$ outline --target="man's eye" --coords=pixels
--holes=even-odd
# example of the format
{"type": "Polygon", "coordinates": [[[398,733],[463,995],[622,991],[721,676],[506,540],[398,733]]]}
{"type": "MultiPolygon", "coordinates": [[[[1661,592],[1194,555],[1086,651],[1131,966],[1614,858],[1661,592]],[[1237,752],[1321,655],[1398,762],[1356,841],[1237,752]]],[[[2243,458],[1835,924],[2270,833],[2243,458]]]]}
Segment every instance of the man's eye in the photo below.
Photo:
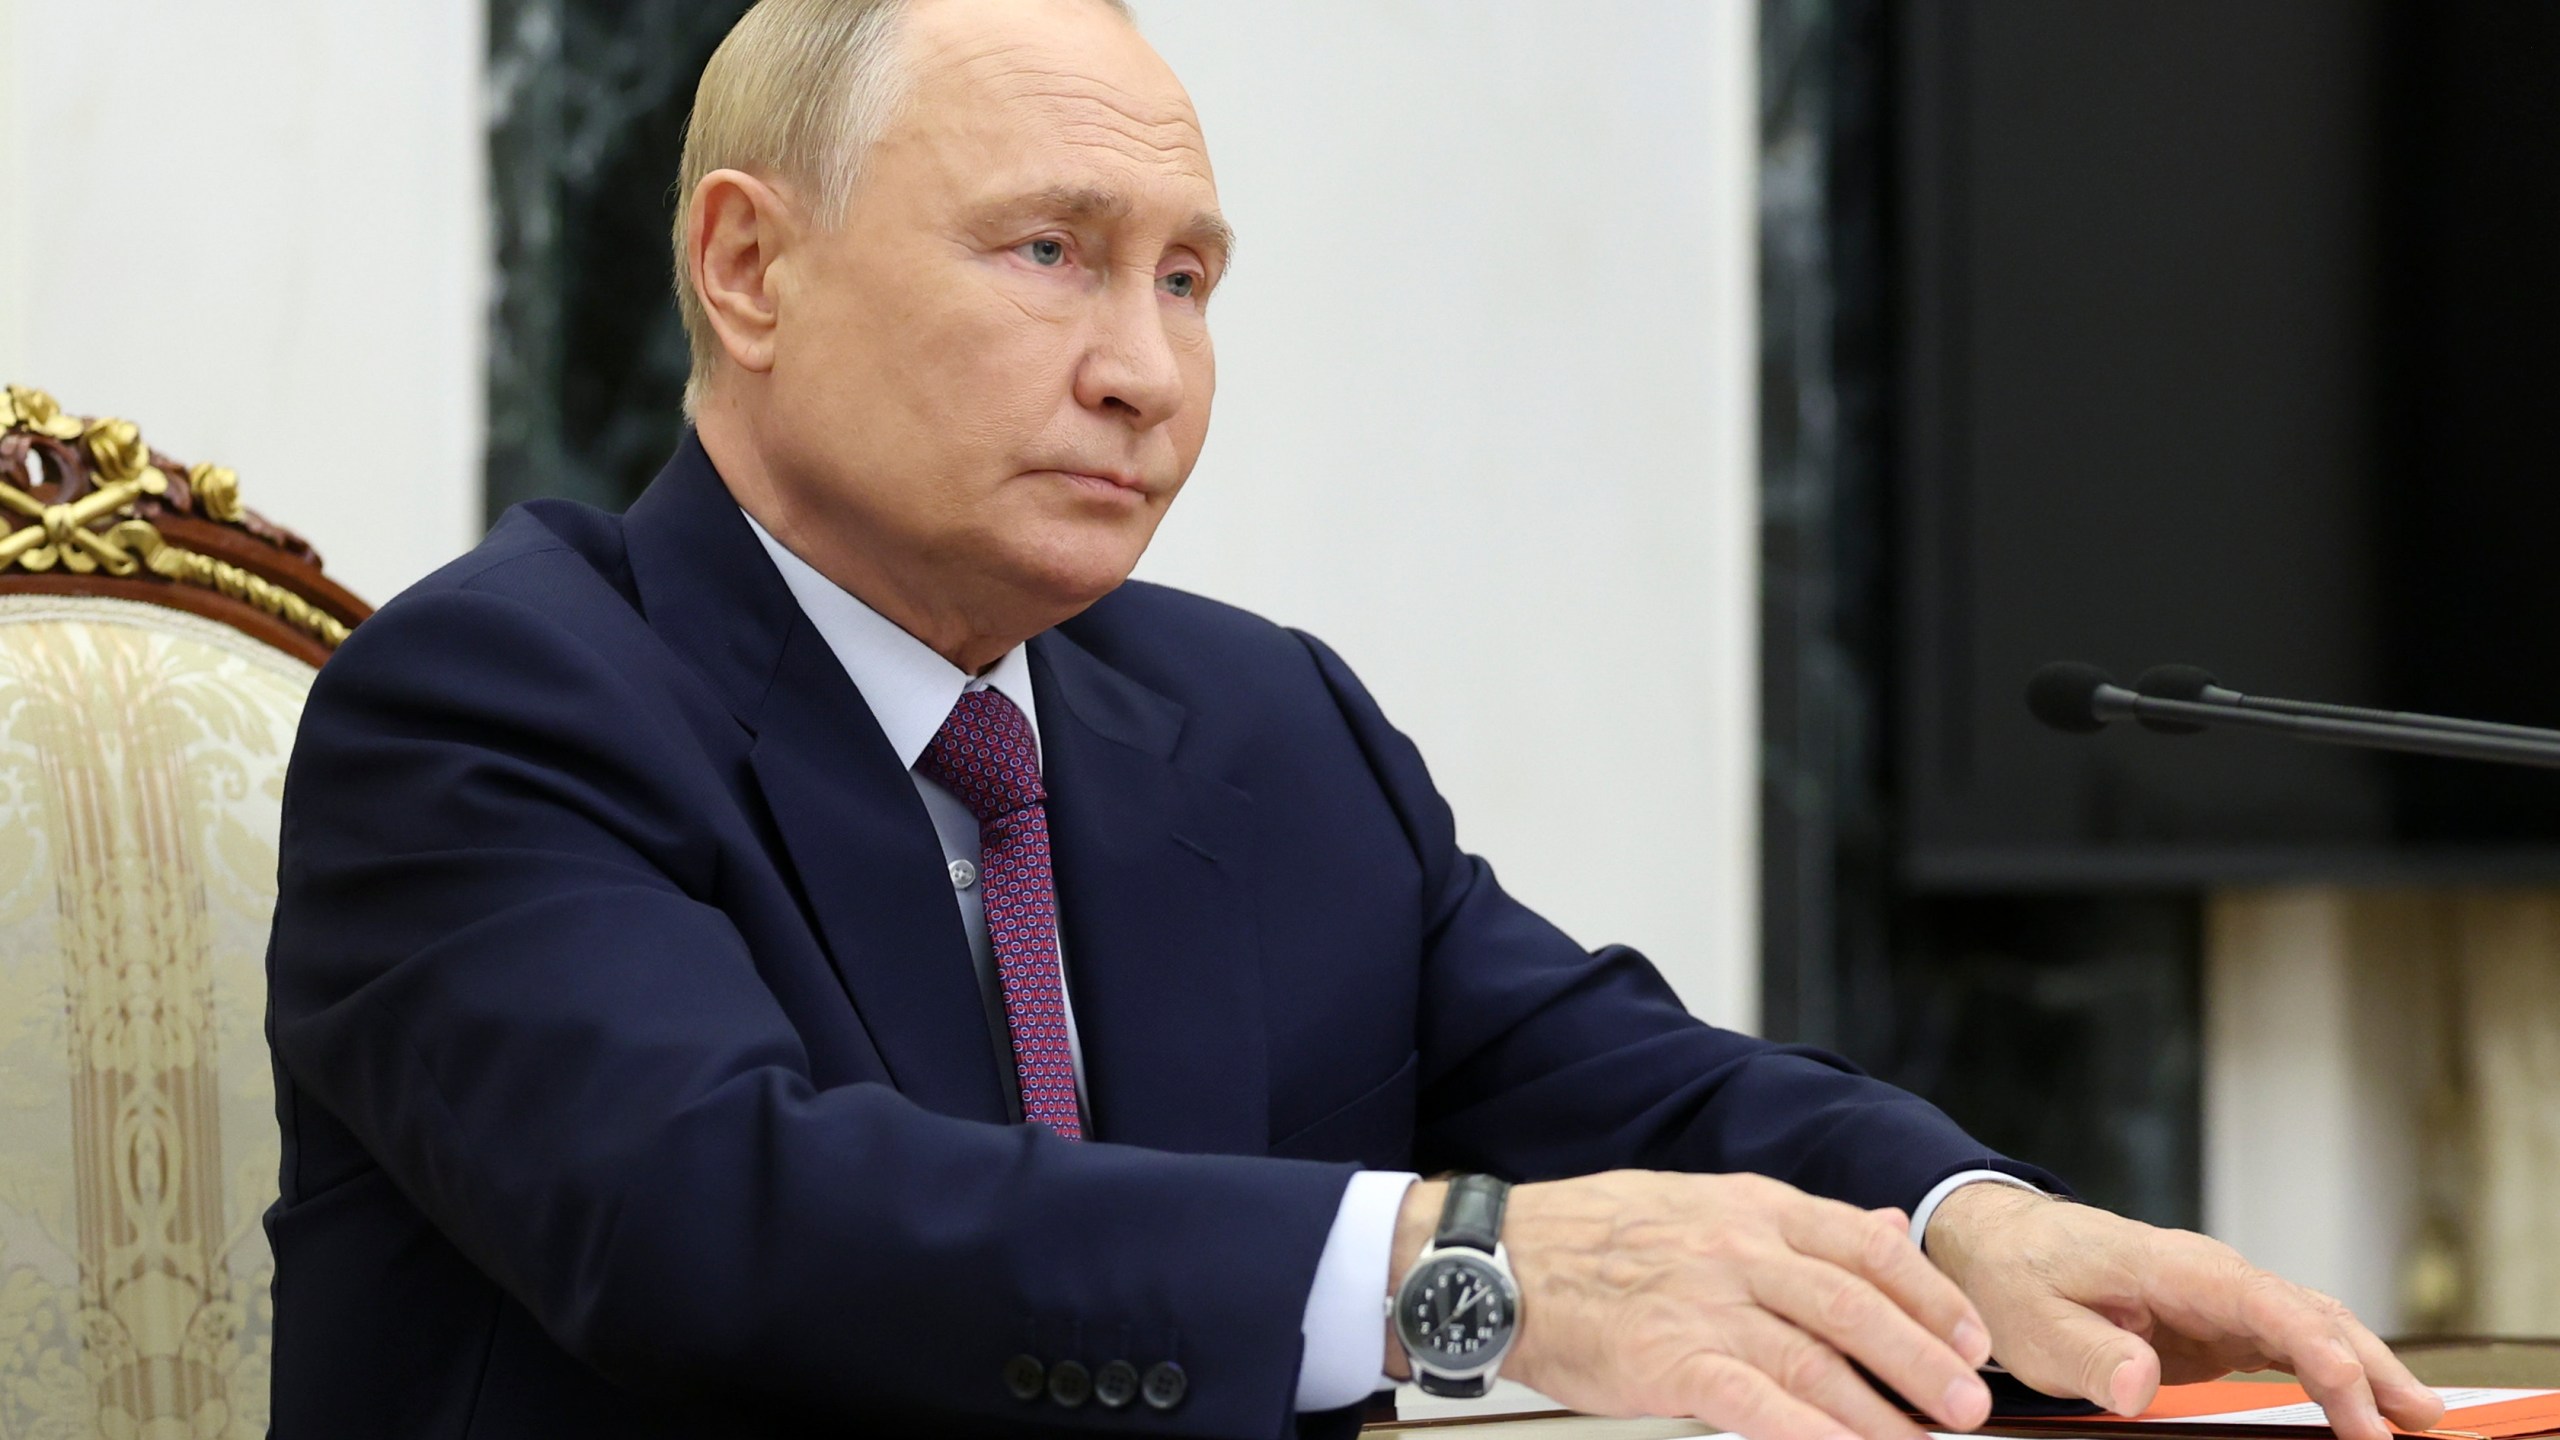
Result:
{"type": "Polygon", "coordinates": [[[1063,242],[1055,239],[1039,239],[1028,242],[1019,248],[1034,264],[1046,267],[1053,267],[1064,262],[1065,254],[1063,242]]]}
{"type": "Polygon", "coordinates": [[[1200,278],[1197,274],[1190,272],[1175,272],[1164,276],[1162,282],[1170,293],[1179,298],[1190,298],[1197,294],[1200,278]]]}

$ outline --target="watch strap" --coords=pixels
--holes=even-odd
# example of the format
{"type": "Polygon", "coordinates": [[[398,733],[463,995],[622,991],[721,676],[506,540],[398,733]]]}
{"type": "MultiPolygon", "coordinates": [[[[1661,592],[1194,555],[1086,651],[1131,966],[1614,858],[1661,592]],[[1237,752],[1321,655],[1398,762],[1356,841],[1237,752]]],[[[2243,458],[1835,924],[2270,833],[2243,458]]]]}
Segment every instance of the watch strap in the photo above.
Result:
{"type": "Polygon", "coordinates": [[[1462,1378],[1442,1377],[1417,1365],[1414,1370],[1414,1384],[1427,1394],[1442,1398],[1469,1399],[1481,1398],[1490,1392],[1492,1379],[1488,1374],[1462,1378]]]}
{"type": "Polygon", "coordinates": [[[1454,1177],[1447,1190],[1435,1241],[1438,1246],[1471,1248],[1490,1254],[1497,1248],[1510,1185],[1502,1180],[1477,1173],[1454,1177]]]}

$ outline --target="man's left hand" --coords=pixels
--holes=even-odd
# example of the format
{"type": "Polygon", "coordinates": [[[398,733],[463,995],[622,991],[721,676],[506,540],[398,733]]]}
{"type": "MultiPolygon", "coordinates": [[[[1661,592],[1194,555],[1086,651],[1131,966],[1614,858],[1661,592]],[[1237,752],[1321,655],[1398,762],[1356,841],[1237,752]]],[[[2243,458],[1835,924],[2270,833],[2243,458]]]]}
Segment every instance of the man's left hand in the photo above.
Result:
{"type": "Polygon", "coordinates": [[[2227,1245],[2193,1233],[2159,1229],[2100,1210],[1998,1185],[1974,1183],[1951,1194],[1931,1218],[1926,1238],[1929,1257],[1971,1298],[1991,1332],[1994,1357],[2021,1381],[2046,1393],[2079,1396],[2126,1417],[2148,1408],[2159,1385],[2208,1380],[2236,1370],[2289,1369],[2324,1408],[2341,1440],[2387,1440],[2386,1419],[2409,1431],[2426,1431],[2442,1419],[2443,1405],[2342,1303],[2252,1266],[2227,1245]]]}

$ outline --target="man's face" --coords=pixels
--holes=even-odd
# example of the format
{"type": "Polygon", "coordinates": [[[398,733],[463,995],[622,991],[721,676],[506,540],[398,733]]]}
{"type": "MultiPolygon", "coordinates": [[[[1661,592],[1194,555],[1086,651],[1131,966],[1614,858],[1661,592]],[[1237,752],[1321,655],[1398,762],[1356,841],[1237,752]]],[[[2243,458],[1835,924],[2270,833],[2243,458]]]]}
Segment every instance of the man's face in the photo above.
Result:
{"type": "Polygon", "coordinates": [[[916,74],[910,105],[871,152],[841,227],[806,237],[783,279],[764,447],[793,503],[814,525],[872,555],[895,584],[936,589],[939,602],[990,613],[1080,609],[1125,580],[1196,461],[1207,431],[1215,374],[1204,306],[1228,259],[1212,174],[1197,120],[1178,81],[1131,27],[1103,6],[1071,0],[921,0],[904,36],[916,74]]]}

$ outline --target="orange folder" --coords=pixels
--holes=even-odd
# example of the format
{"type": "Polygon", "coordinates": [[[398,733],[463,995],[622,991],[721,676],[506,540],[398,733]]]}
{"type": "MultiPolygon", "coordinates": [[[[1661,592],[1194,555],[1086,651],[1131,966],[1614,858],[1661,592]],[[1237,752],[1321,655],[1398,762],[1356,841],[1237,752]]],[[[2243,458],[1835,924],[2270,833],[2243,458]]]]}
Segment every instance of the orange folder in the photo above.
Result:
{"type": "MultiPolygon", "coordinates": [[[[2285,1437],[2321,1437],[2334,1433],[2301,1385],[2228,1380],[2162,1388],[2149,1410],[2129,1419],[2108,1414],[2061,1417],[1997,1418],[1991,1423],[1997,1428],[2088,1433],[2150,1428],[2189,1434],[2285,1437]]],[[[2560,1391],[2439,1386],[2448,1411],[2436,1430],[2413,1433],[2445,1440],[2519,1440],[2560,1435],[2560,1391]]]]}

